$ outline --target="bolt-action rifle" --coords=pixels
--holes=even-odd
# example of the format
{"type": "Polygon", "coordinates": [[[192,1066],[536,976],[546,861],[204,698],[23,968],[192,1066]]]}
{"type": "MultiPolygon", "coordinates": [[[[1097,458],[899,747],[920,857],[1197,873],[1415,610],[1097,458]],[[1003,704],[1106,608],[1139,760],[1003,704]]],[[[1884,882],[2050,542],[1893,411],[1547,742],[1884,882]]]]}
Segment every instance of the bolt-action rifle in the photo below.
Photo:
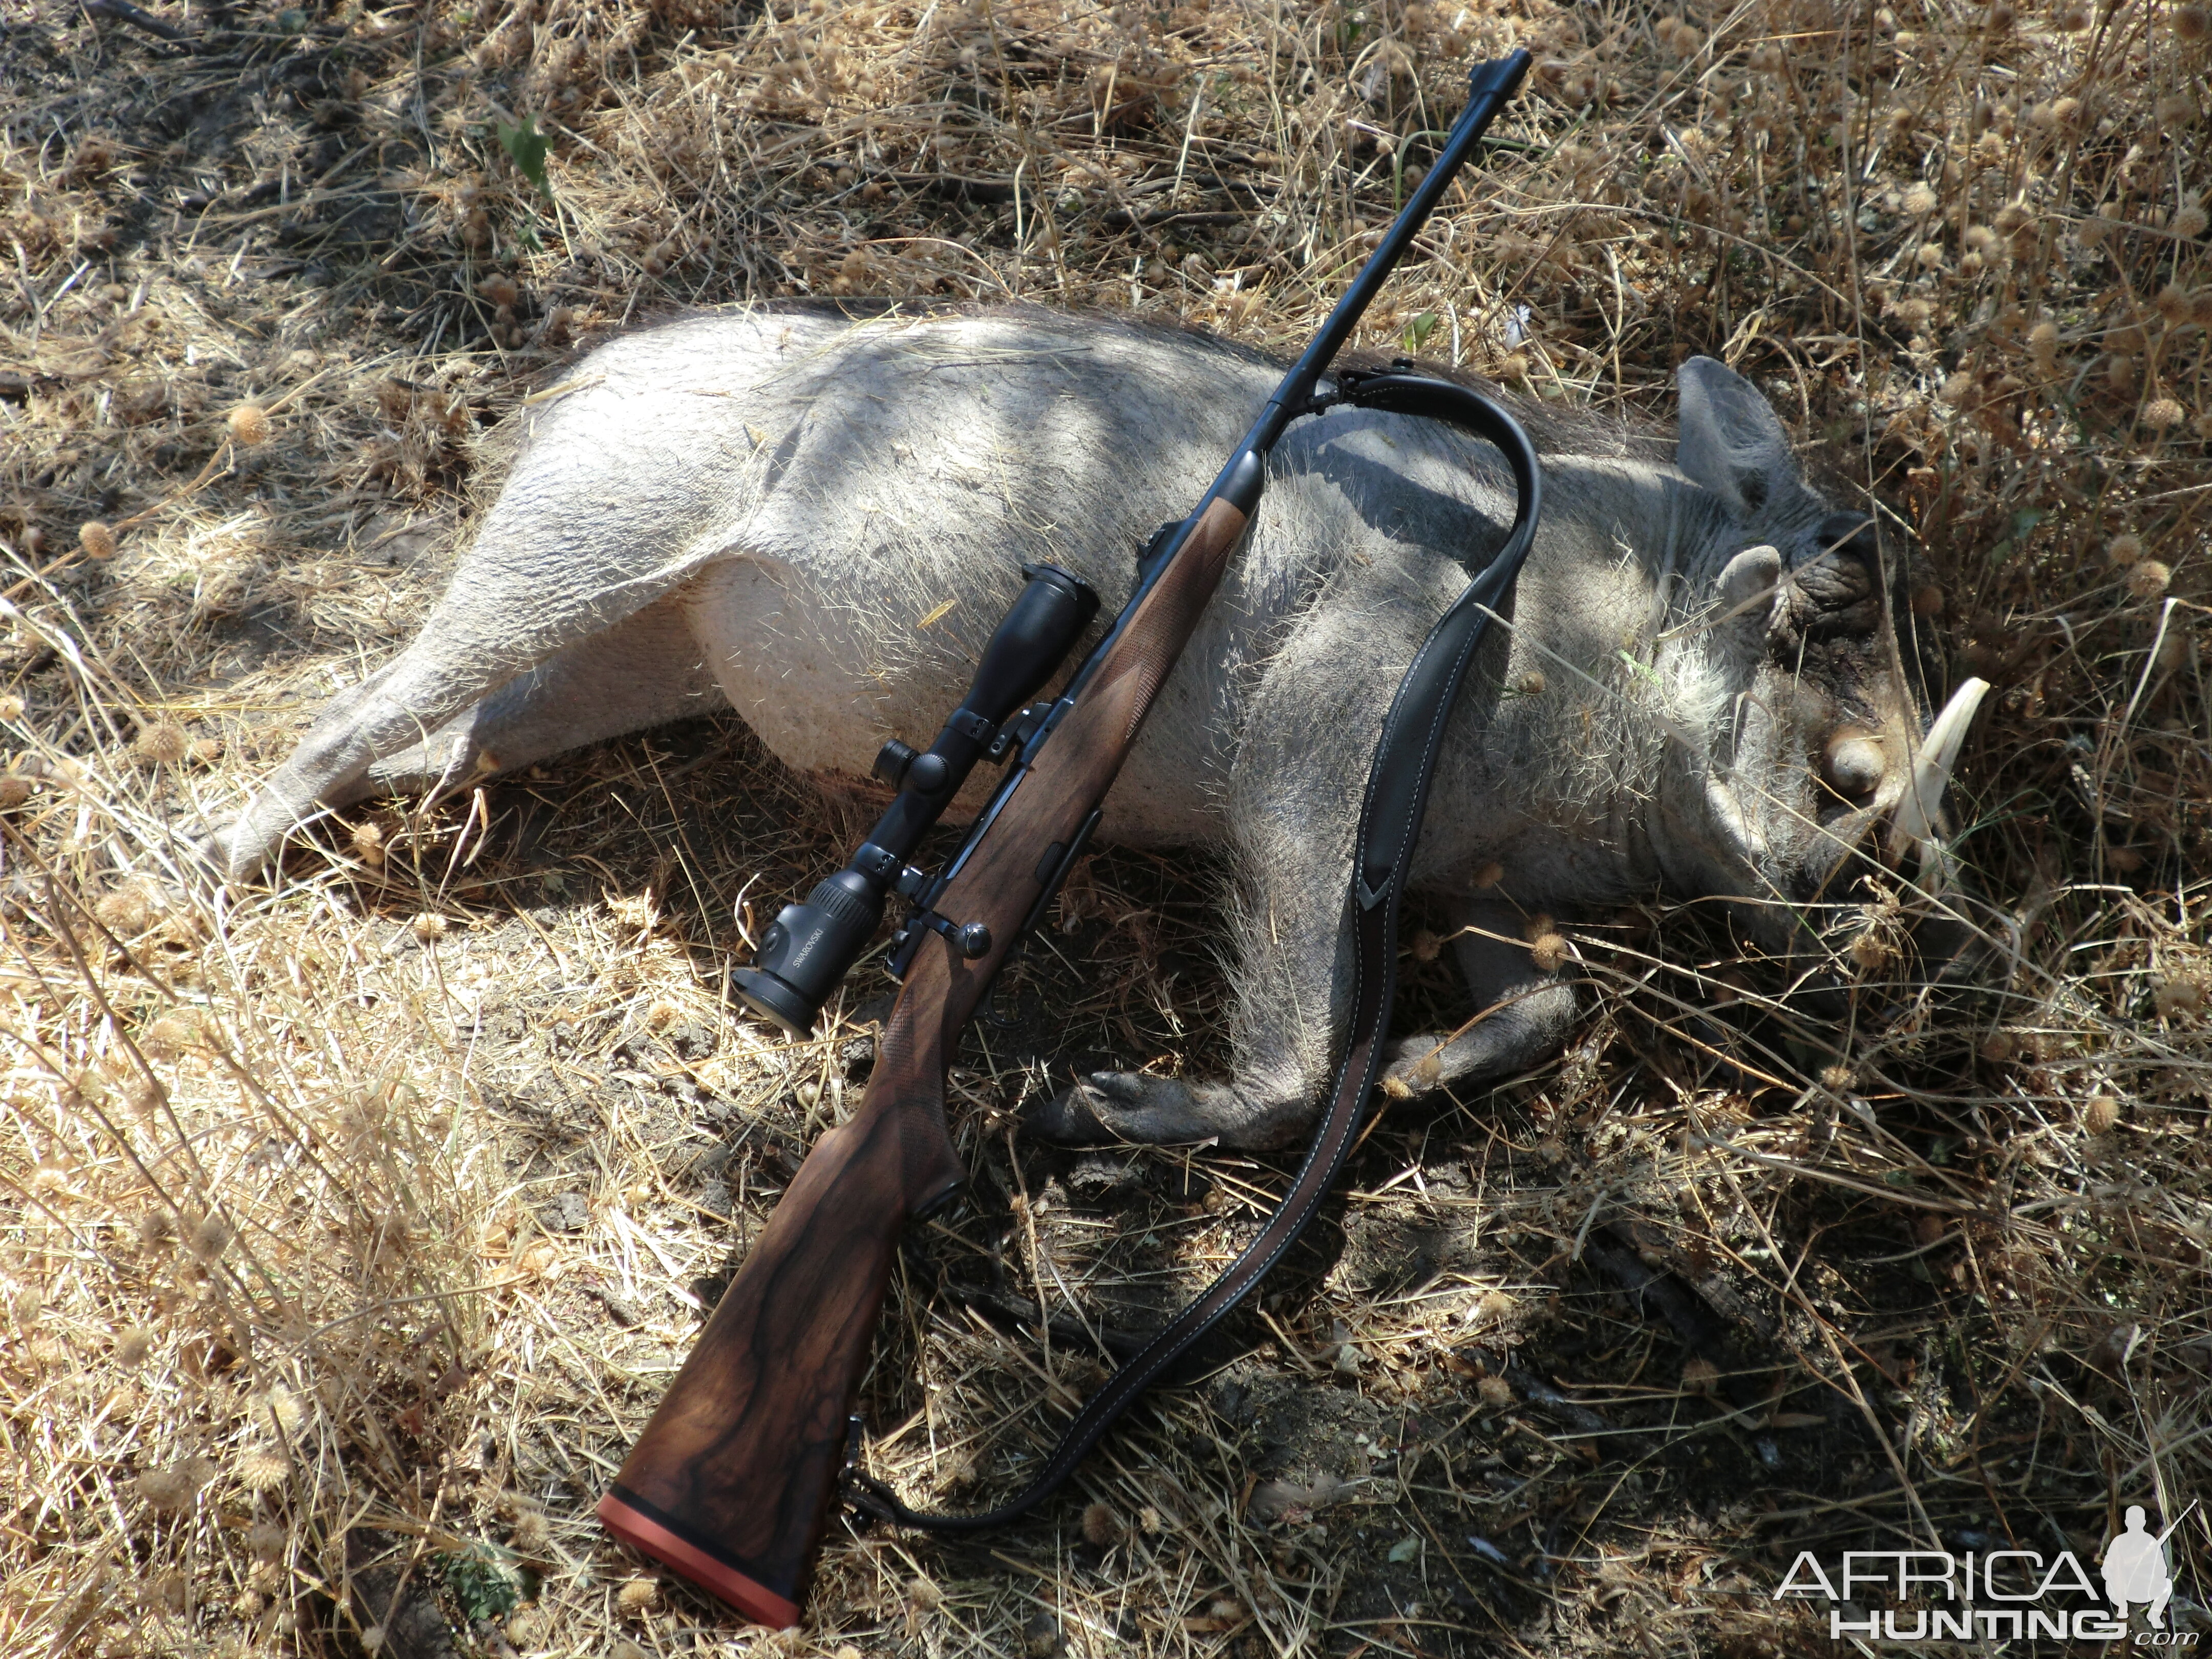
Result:
{"type": "Polygon", "coordinates": [[[894,891],[914,906],[890,957],[904,985],[883,1027],[872,1073],[855,1114],[821,1138],[793,1179],[600,1505],[599,1518],[617,1534],[763,1624],[794,1625],[842,1474],[859,1508],[904,1523],[963,1529],[1000,1524],[1042,1500],[1136,1395],[1252,1286],[1302,1228],[1342,1159],[1372,1082],[1390,994],[1396,903],[1443,720],[1486,611],[1502,602],[1533,532],[1538,488],[1534,453],[1509,415],[1464,388],[1403,374],[1323,377],[1370,301],[1528,69],[1528,53],[1521,50],[1472,70],[1470,100],[1401,214],[1194,508],[1146,547],[1132,597],[1057,698],[1033,702],[1097,613],[1097,594],[1052,565],[1026,566],[1027,585],[988,645],[971,687],[927,750],[887,744],[876,769],[899,793],[848,866],[781,913],[735,988],[751,1008],[801,1036],[871,939],[894,891]],[[1362,908],[1358,1021],[1332,1109],[1282,1212],[1230,1271],[1091,1397],[1038,1479],[1011,1502],[983,1516],[920,1516],[858,1471],[858,1419],[849,1416],[902,1229],[949,1203],[965,1178],[945,1120],[944,1079],[959,1038],[1011,948],[1039,921],[1099,822],[1102,801],[1218,584],[1262,493],[1267,457],[1291,421],[1340,402],[1433,416],[1470,427],[1504,447],[1521,487],[1522,509],[1508,542],[1451,613],[1466,639],[1437,629],[1401,685],[1370,780],[1352,902],[1362,908]],[[977,763],[1006,763],[1008,771],[953,860],[933,878],[907,862],[977,763]]]}

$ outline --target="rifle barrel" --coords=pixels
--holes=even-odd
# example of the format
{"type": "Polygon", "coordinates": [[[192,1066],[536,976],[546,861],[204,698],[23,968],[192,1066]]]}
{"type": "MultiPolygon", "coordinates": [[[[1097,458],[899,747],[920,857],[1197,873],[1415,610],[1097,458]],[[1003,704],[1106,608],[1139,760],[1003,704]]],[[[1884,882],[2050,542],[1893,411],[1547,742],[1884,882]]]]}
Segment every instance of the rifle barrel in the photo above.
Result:
{"type": "Polygon", "coordinates": [[[1439,156],[1310,343],[1285,378],[1208,489],[1154,559],[1114,624],[1070,681],[1053,716],[1032,740],[1028,753],[1034,754],[1096,669],[1148,590],[1179,555],[1201,519],[1217,500],[1225,501],[1248,519],[1255,509],[1265,483],[1265,459],[1292,420],[1309,411],[1316,386],[1483,137],[1494,117],[1519,88],[1533,61],[1526,48],[1517,48],[1502,58],[1483,62],[1469,70],[1470,100],[1453,125],[1439,156]]]}
{"type": "Polygon", "coordinates": [[[1469,100],[1454,125],[1436,161],[1272,399],[1248,443],[1266,453],[1291,420],[1304,411],[1319,378],[1346,342],[1382,286],[1407,252],[1500,108],[1512,97],[1527,74],[1532,58],[1526,48],[1517,48],[1503,58],[1480,63],[1470,72],[1469,100]]]}

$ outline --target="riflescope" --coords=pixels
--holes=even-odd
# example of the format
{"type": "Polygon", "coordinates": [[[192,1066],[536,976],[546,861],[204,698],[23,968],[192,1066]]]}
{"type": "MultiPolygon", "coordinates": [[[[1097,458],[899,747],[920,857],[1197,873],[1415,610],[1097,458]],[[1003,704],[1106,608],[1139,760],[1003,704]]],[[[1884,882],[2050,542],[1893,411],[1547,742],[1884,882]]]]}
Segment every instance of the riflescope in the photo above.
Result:
{"type": "MultiPolygon", "coordinates": [[[[799,1037],[810,1033],[820,1008],[872,938],[890,890],[917,901],[928,878],[906,862],[959,790],[978,759],[1002,760],[1018,746],[1008,721],[1051,678],[1099,608],[1099,596],[1085,582],[1054,565],[1024,565],[1025,586],[989,640],[969,690],[928,749],[919,752],[894,737],[873,763],[873,775],[900,792],[847,866],[817,885],[805,902],[785,906],[762,939],[752,966],[732,972],[732,987],[744,1005],[799,1037]]],[[[987,928],[972,923],[940,929],[970,959],[987,955],[993,944],[987,928]]]]}

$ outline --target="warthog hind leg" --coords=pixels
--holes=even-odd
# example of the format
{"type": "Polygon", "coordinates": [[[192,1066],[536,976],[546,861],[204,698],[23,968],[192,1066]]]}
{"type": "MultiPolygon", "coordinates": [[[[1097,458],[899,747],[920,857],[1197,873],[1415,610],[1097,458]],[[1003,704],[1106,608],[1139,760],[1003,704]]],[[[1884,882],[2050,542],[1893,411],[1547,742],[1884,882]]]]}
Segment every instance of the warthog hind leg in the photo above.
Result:
{"type": "MultiPolygon", "coordinates": [[[[490,635],[490,607],[480,592],[442,602],[422,633],[400,656],[331,701],[283,766],[264,781],[216,842],[216,860],[233,879],[257,872],[286,834],[316,811],[392,791],[447,787],[722,703],[705,695],[712,685],[674,595],[627,616],[574,614],[545,655],[533,661],[490,635]]],[[[550,607],[535,600],[539,618],[550,607]]]]}
{"type": "Polygon", "coordinates": [[[671,597],[555,655],[511,680],[421,742],[372,763],[351,789],[356,799],[437,791],[519,768],[586,745],[727,706],[687,622],[680,597],[671,597]]]}

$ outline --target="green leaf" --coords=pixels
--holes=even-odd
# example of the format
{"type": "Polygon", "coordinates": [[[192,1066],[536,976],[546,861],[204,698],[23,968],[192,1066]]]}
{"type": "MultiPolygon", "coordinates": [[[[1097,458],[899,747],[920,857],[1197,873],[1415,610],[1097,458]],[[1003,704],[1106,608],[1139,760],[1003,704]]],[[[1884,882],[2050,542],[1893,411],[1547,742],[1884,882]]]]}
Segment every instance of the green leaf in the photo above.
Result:
{"type": "Polygon", "coordinates": [[[537,1575],[521,1563],[513,1552],[480,1540],[464,1552],[450,1553],[439,1559],[443,1575],[459,1605],[471,1621],[505,1617],[526,1596],[535,1594],[537,1575]]]}
{"type": "Polygon", "coordinates": [[[1625,648],[1617,653],[1632,673],[1645,680],[1656,687],[1664,688],[1665,683],[1654,668],[1644,663],[1625,648]]]}
{"type": "Polygon", "coordinates": [[[1439,319],[1437,314],[1431,312],[1421,313],[1412,319],[1404,331],[1401,339],[1408,353],[1417,354],[1421,351],[1438,325],[1439,319]]]}
{"type": "Polygon", "coordinates": [[[1389,1553],[1389,1559],[1392,1563],[1401,1564],[1415,1559],[1421,1551],[1423,1540],[1419,1535],[1412,1535],[1404,1539],[1392,1547],[1389,1553]]]}
{"type": "Polygon", "coordinates": [[[550,203],[553,198],[545,171],[545,160],[550,146],[550,139],[537,130],[537,116],[527,112],[516,123],[494,122],[493,133],[517,169],[537,186],[550,203]]]}

